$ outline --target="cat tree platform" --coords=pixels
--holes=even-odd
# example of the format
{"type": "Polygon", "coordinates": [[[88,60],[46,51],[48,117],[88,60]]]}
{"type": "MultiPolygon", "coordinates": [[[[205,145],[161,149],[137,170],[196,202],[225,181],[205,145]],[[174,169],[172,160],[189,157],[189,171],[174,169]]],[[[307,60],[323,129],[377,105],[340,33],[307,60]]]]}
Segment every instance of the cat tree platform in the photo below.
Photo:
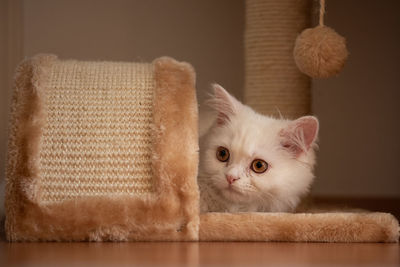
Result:
{"type": "Polygon", "coordinates": [[[391,214],[338,212],[316,213],[199,213],[199,192],[197,184],[198,153],[197,104],[195,90],[195,72],[189,64],[178,62],[170,58],[160,58],[150,63],[97,62],[63,61],[52,55],[39,55],[25,61],[18,67],[15,82],[9,140],[6,194],[6,236],[9,241],[283,241],[310,242],[399,242],[399,224],[391,214]]]}

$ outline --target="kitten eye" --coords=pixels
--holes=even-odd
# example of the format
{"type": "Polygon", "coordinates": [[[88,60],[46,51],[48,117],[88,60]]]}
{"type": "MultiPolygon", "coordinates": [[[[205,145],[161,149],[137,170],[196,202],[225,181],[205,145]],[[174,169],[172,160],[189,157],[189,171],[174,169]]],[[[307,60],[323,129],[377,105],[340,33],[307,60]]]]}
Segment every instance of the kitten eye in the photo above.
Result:
{"type": "Polygon", "coordinates": [[[224,162],[228,161],[230,156],[229,150],[226,148],[221,146],[217,148],[216,156],[219,161],[224,162]]]}
{"type": "Polygon", "coordinates": [[[255,172],[257,173],[261,173],[265,172],[268,168],[268,163],[263,160],[259,159],[255,159],[252,163],[251,165],[251,169],[255,172]]]}

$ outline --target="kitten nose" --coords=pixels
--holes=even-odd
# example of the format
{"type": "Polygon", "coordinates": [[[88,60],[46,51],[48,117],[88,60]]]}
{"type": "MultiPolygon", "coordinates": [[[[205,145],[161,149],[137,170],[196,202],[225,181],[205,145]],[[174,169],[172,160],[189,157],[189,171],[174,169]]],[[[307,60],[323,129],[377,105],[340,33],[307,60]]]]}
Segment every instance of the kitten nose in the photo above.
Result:
{"type": "Polygon", "coordinates": [[[241,179],[240,178],[236,178],[230,175],[226,175],[226,180],[227,180],[229,184],[231,184],[237,180],[241,179]]]}

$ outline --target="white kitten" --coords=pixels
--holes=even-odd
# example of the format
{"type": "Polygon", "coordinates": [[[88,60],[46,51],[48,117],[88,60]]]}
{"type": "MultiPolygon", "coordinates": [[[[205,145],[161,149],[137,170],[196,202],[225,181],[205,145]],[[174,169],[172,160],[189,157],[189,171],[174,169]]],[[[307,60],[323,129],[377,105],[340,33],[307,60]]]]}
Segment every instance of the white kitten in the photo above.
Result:
{"type": "Polygon", "coordinates": [[[210,103],[217,112],[217,116],[214,123],[200,141],[200,167],[198,180],[200,189],[202,212],[215,211],[227,211],[231,212],[250,211],[261,211],[282,212],[293,211],[303,195],[307,193],[314,177],[313,172],[315,161],[315,150],[319,124],[317,119],[312,116],[305,116],[293,121],[273,118],[256,113],[249,107],[242,104],[218,85],[213,85],[215,94],[210,103]]]}

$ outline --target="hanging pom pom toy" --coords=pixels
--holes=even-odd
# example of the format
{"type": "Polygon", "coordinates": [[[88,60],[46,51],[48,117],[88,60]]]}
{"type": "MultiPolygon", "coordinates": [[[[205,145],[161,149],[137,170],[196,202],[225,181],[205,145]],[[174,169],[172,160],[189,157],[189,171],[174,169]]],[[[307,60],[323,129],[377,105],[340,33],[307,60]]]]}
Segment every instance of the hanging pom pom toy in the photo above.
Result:
{"type": "Polygon", "coordinates": [[[320,0],[320,15],[318,27],[306,29],[297,37],[294,48],[294,58],[297,66],[302,72],[314,78],[327,78],[339,73],[343,67],[348,56],[348,52],[346,46],[346,42],[345,38],[336,33],[333,29],[324,25],[325,0],[320,0]]]}

